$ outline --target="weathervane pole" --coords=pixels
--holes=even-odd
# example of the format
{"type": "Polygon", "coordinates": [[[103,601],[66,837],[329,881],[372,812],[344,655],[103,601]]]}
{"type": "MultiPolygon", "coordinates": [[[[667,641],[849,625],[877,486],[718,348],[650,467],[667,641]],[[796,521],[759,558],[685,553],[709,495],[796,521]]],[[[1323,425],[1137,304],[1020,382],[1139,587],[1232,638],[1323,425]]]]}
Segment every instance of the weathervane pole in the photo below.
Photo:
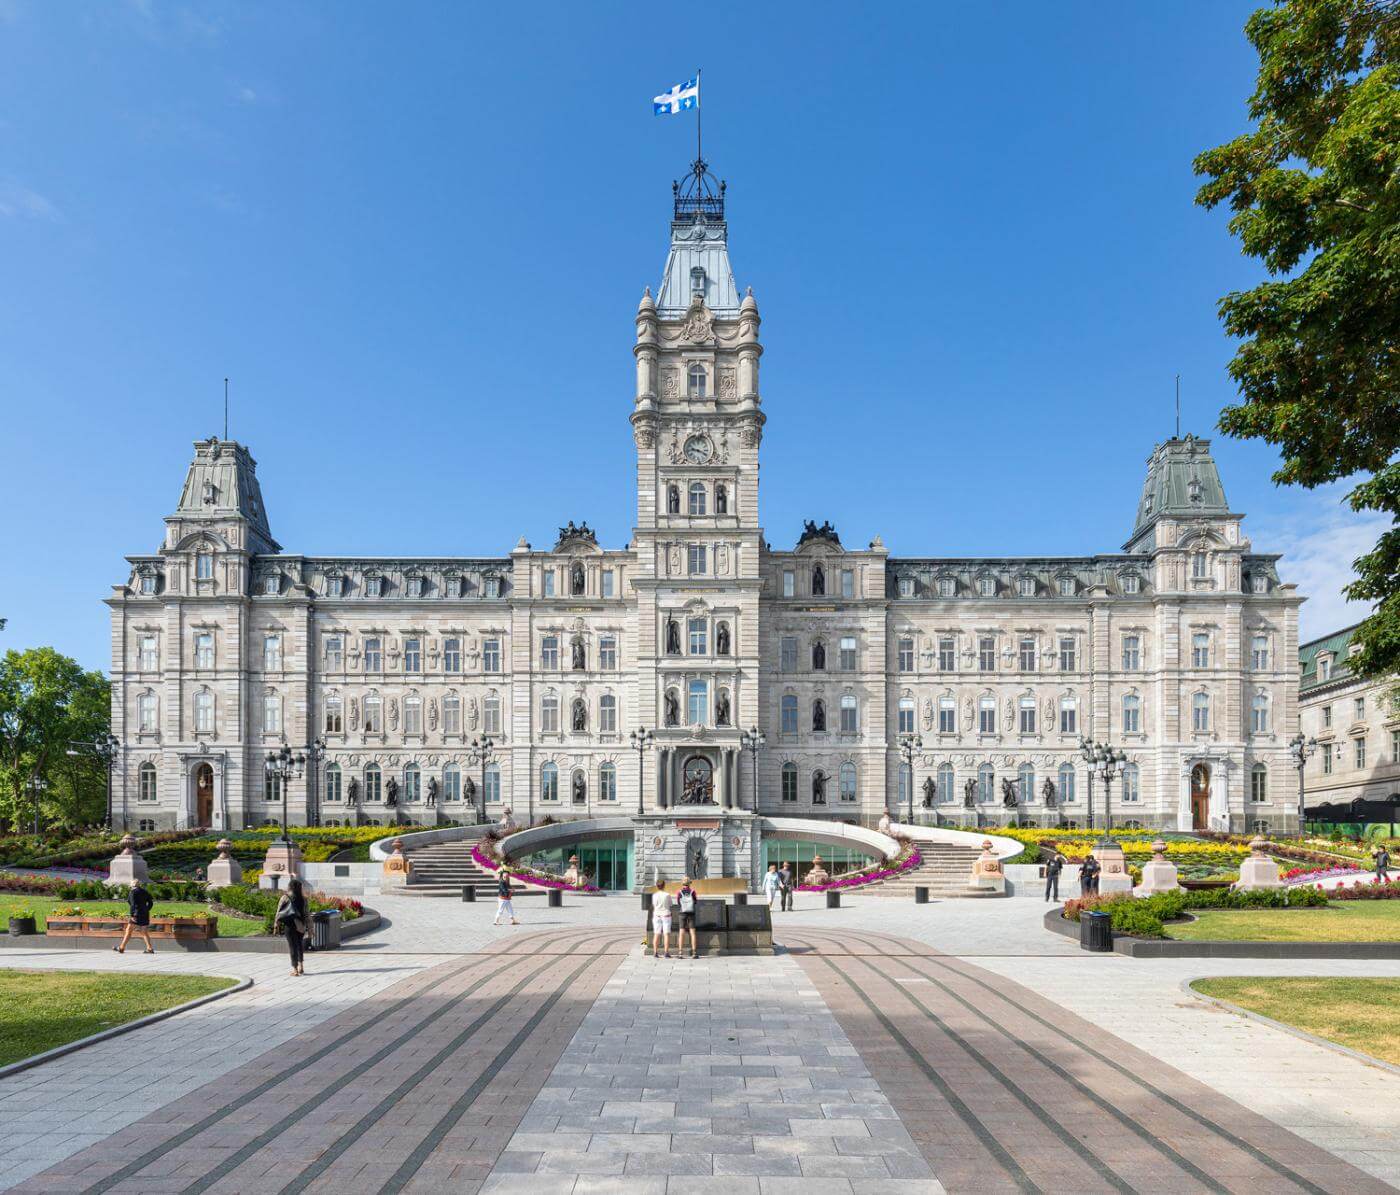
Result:
{"type": "Polygon", "coordinates": [[[1175,380],[1175,387],[1176,399],[1175,403],[1176,411],[1176,438],[1180,439],[1180,375],[1177,374],[1175,380]]]}

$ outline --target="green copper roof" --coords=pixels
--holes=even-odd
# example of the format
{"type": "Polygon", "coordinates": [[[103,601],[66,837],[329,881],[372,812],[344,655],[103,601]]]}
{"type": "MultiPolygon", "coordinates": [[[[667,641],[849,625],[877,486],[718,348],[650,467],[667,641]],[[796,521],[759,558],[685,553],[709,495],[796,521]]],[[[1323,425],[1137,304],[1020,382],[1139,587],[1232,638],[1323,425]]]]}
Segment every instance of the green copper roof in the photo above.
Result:
{"type": "Polygon", "coordinates": [[[1148,474],[1144,485],[1130,542],[1134,541],[1161,517],[1225,516],[1231,514],[1216,464],[1210,454],[1210,442],[1190,435],[1183,438],[1173,438],[1156,446],[1148,462],[1148,474]]]}
{"type": "Polygon", "coordinates": [[[1306,690],[1321,683],[1331,683],[1350,676],[1349,657],[1348,653],[1352,636],[1359,623],[1299,646],[1300,675],[1300,690],[1306,690]],[[1331,675],[1325,682],[1318,678],[1317,655],[1323,651],[1331,652],[1334,658],[1331,675]]]}

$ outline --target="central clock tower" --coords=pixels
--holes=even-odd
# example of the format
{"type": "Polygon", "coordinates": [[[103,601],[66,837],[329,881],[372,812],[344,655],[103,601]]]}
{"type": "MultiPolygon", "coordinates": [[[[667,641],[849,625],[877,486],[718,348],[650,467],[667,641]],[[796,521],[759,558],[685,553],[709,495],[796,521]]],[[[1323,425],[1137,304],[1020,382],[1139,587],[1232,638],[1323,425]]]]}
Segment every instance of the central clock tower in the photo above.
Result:
{"type": "Polygon", "coordinates": [[[760,724],[760,589],[759,450],[764,422],[759,391],[760,315],[751,291],[740,297],[729,262],[724,188],[698,159],[684,181],[674,184],[670,247],[658,293],[645,292],[636,315],[636,384],[632,424],[637,452],[637,521],[634,534],[638,620],[636,726],[655,729],[656,747],[646,766],[645,809],[659,820],[681,825],[681,816],[722,813],[711,833],[697,821],[683,860],[667,860],[664,871],[696,870],[691,851],[706,846],[709,875],[748,875],[752,866],[748,831],[733,832],[753,806],[752,779],[740,746],[741,729],[760,724]]]}

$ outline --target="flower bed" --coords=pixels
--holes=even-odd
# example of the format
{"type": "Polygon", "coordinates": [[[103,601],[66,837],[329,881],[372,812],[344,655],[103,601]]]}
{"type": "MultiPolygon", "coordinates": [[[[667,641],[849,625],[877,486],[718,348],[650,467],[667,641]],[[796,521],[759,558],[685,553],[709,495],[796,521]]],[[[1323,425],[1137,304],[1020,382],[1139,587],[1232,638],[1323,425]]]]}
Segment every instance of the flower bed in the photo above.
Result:
{"type": "MultiPolygon", "coordinates": [[[[509,862],[507,866],[511,875],[526,884],[551,889],[581,892],[597,892],[602,891],[594,885],[583,883],[576,885],[565,882],[561,877],[536,869],[509,862]]],[[[473,845],[471,856],[480,866],[492,871],[498,870],[502,865],[502,860],[497,856],[483,851],[482,847],[488,843],[484,840],[473,845]]],[[[493,841],[490,845],[495,850],[493,841]]]]}
{"type": "Polygon", "coordinates": [[[902,850],[893,860],[887,860],[858,871],[844,874],[821,885],[797,884],[796,891],[819,892],[850,889],[892,878],[920,865],[922,858],[917,848],[909,840],[901,840],[902,850]]]}
{"type": "MultiPolygon", "coordinates": [[[[1373,879],[1368,882],[1358,881],[1350,886],[1341,885],[1326,892],[1329,899],[1339,901],[1377,900],[1400,899],[1400,880],[1394,879],[1383,884],[1373,879]]],[[[1324,891],[1319,887],[1313,891],[1324,891]]]]}
{"type": "Polygon", "coordinates": [[[1144,938],[1165,938],[1165,922],[1181,917],[1185,911],[1197,909],[1237,909],[1323,907],[1328,903],[1330,895],[1319,888],[1304,887],[1247,891],[1214,889],[1167,893],[1140,898],[1126,892],[1097,897],[1073,899],[1065,903],[1063,917],[1078,922],[1083,911],[1108,912],[1115,931],[1144,938]]]}
{"type": "MultiPolygon", "coordinates": [[[[55,914],[46,918],[46,933],[52,937],[121,937],[128,923],[127,917],[111,914],[85,915],[81,907],[55,910],[55,914]]],[[[152,916],[148,928],[151,937],[184,940],[208,941],[217,936],[217,918],[212,915],[190,916],[152,916]]]]}
{"type": "Polygon", "coordinates": [[[1340,865],[1330,866],[1319,863],[1313,863],[1291,868],[1281,873],[1281,878],[1287,882],[1308,884],[1320,879],[1363,874],[1361,868],[1350,865],[1340,865]]]}

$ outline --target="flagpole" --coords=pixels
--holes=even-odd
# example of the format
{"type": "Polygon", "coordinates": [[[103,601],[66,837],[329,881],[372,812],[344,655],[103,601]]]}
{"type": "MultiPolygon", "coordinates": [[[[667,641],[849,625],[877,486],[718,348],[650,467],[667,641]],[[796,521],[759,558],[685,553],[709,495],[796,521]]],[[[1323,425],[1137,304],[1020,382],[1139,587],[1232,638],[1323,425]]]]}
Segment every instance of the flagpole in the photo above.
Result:
{"type": "Polygon", "coordinates": [[[703,157],[701,147],[701,110],[700,81],[701,69],[697,67],[696,82],[697,137],[697,162],[703,161],[703,157]]]}

